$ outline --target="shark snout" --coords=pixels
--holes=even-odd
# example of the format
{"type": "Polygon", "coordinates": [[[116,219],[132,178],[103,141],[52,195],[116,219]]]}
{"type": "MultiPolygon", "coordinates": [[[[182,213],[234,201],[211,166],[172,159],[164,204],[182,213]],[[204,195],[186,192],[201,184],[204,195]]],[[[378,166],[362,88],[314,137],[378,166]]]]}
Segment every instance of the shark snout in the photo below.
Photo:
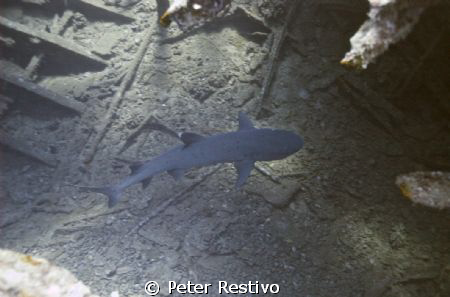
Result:
{"type": "Polygon", "coordinates": [[[304,144],[304,141],[302,137],[293,132],[287,131],[285,132],[288,133],[288,134],[286,138],[286,147],[289,152],[287,153],[292,154],[296,152],[302,148],[304,144]]]}
{"type": "Polygon", "coordinates": [[[301,149],[302,147],[303,149],[304,142],[303,138],[300,136],[294,133],[293,132],[294,136],[293,143],[294,143],[294,147],[296,150],[297,151],[301,149]]]}
{"type": "Polygon", "coordinates": [[[302,137],[293,132],[285,130],[273,130],[273,136],[270,140],[270,144],[272,148],[273,154],[278,156],[273,159],[279,159],[284,158],[295,153],[300,150],[303,146],[304,142],[302,137]]]}

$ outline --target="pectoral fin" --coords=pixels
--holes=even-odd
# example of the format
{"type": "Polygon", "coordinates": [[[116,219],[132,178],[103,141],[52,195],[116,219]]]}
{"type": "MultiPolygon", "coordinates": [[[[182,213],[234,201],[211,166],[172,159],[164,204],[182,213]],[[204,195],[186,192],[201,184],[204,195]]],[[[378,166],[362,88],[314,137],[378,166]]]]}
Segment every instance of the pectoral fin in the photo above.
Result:
{"type": "Polygon", "coordinates": [[[183,133],[182,133],[180,138],[184,143],[187,146],[193,143],[200,141],[204,139],[204,137],[198,134],[187,132],[183,133]]]}
{"type": "Polygon", "coordinates": [[[142,182],[142,188],[145,189],[148,187],[152,179],[152,177],[148,177],[150,178],[147,178],[143,180],[142,180],[141,184],[142,182]]]}
{"type": "Polygon", "coordinates": [[[239,126],[239,130],[246,130],[255,129],[251,121],[245,113],[241,111],[238,116],[239,126]]]}
{"type": "Polygon", "coordinates": [[[234,165],[236,169],[238,174],[238,178],[236,182],[236,188],[240,188],[246,181],[250,174],[254,166],[254,161],[250,160],[242,160],[244,161],[239,161],[234,163],[234,165]]]}
{"type": "Polygon", "coordinates": [[[183,177],[185,172],[184,169],[173,169],[168,171],[169,175],[170,175],[177,181],[178,181],[183,177]]]}

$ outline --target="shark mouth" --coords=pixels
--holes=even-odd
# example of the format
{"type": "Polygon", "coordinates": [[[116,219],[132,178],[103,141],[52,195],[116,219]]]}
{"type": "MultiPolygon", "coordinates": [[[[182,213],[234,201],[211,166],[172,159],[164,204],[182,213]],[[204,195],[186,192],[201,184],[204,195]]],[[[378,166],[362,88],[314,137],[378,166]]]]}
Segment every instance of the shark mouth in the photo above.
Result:
{"type": "Polygon", "coordinates": [[[186,31],[198,27],[211,20],[217,17],[220,17],[226,14],[230,7],[231,0],[174,0],[168,9],[160,19],[160,24],[166,27],[170,25],[171,20],[175,21],[181,30],[186,31]]]}

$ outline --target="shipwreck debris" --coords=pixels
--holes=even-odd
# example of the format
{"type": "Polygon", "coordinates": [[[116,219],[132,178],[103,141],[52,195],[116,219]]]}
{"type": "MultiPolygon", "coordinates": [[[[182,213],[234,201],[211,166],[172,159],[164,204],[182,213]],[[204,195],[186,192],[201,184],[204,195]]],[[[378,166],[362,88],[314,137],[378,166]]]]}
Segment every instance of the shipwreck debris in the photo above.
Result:
{"type": "Polygon", "coordinates": [[[135,4],[141,1],[142,0],[104,0],[102,1],[106,4],[105,5],[121,7],[127,7],[135,4]]]}
{"type": "Polygon", "coordinates": [[[387,50],[390,45],[399,41],[407,36],[419,19],[423,11],[428,7],[439,2],[439,0],[369,0],[370,6],[369,19],[361,26],[359,30],[350,40],[352,48],[341,61],[341,64],[356,68],[360,68],[364,69],[380,55],[387,50]]]}
{"type": "MultiPolygon", "coordinates": [[[[63,34],[62,33],[65,29],[67,24],[72,18],[74,14],[71,10],[66,10],[60,19],[56,14],[53,20],[52,25],[49,32],[57,35],[63,34]]],[[[38,53],[33,55],[25,69],[25,74],[29,79],[34,80],[37,78],[37,71],[41,63],[45,56],[43,53],[38,53]]]]}
{"type": "Polygon", "coordinates": [[[228,12],[231,5],[231,0],[174,0],[165,13],[160,17],[160,24],[166,27],[170,25],[172,19],[175,21],[181,30],[186,31],[202,25],[205,23],[210,21],[215,18],[223,16],[228,12]]]}
{"type": "MultiPolygon", "coordinates": [[[[43,32],[38,32],[25,26],[4,18],[0,17],[0,26],[5,27],[5,32],[9,34],[16,45],[16,39],[22,43],[30,43],[34,53],[24,69],[8,61],[0,61],[0,80],[2,83],[2,96],[0,99],[0,113],[4,112],[12,102],[19,98],[35,103],[39,100],[47,100],[78,115],[82,114],[85,108],[84,104],[62,95],[56,93],[32,81],[37,78],[37,73],[43,59],[48,51],[45,51],[40,45],[41,41],[46,42],[56,42],[64,38],[57,36],[62,32],[73,15],[72,11],[66,11],[61,18],[55,17],[50,28],[51,33],[43,32]],[[32,38],[38,42],[32,42],[23,36],[32,38]]],[[[34,141],[29,139],[25,139],[13,131],[2,131],[0,133],[0,144],[27,156],[51,167],[58,167],[59,161],[56,156],[49,151],[37,148],[33,145],[34,141]]]]}
{"type": "Polygon", "coordinates": [[[259,119],[271,114],[271,99],[268,95],[270,91],[270,89],[277,67],[277,62],[280,52],[288,33],[288,28],[294,18],[295,13],[299,5],[299,1],[294,1],[291,5],[287,16],[286,21],[282,27],[272,33],[273,35],[273,40],[272,45],[269,56],[269,60],[266,73],[261,90],[258,96],[258,101],[260,105],[260,109],[258,112],[257,117],[259,119]]]}
{"type": "Polygon", "coordinates": [[[13,99],[9,97],[5,96],[1,94],[0,95],[0,119],[5,112],[8,108],[8,105],[13,102],[13,99]]]}
{"type": "Polygon", "coordinates": [[[47,3],[50,1],[48,0],[20,0],[25,3],[29,3],[38,5],[42,5],[47,3]]]}
{"type": "Polygon", "coordinates": [[[60,296],[70,296],[99,297],[91,293],[90,289],[75,277],[72,273],[65,269],[54,265],[45,259],[23,254],[8,250],[0,249],[0,295],[5,297],[26,296],[39,296],[43,297],[60,296]]]}
{"type": "Polygon", "coordinates": [[[79,114],[83,112],[84,108],[83,104],[76,101],[70,100],[69,98],[62,96],[35,83],[27,79],[26,77],[18,75],[10,74],[0,71],[0,80],[1,80],[18,88],[31,93],[36,96],[32,96],[29,98],[34,98],[38,97],[47,99],[61,106],[69,109],[79,114]]]}
{"type": "Polygon", "coordinates": [[[49,46],[67,51],[85,59],[87,59],[91,62],[101,67],[105,67],[107,64],[107,62],[93,54],[88,50],[83,47],[72,42],[55,34],[50,33],[43,31],[39,31],[28,27],[19,23],[10,20],[4,17],[0,16],[0,26],[4,31],[14,34],[15,36],[24,38],[29,40],[31,38],[39,41],[37,42],[42,42],[49,46]]]}
{"type": "MultiPolygon", "coordinates": [[[[53,19],[47,25],[47,30],[39,30],[34,27],[28,26],[8,15],[0,16],[0,27],[2,31],[0,41],[5,47],[12,59],[0,61],[0,82],[2,82],[2,96],[0,100],[0,114],[6,112],[8,105],[18,100],[36,100],[36,104],[41,99],[47,100],[78,115],[84,114],[85,108],[84,104],[63,95],[58,94],[34,81],[41,78],[47,70],[40,71],[44,64],[44,60],[53,62],[58,65],[66,65],[68,58],[81,62],[76,65],[87,65],[91,68],[102,69],[108,65],[107,61],[88,48],[62,36],[66,29],[72,25],[76,26],[76,20],[79,10],[94,18],[108,18],[120,23],[136,21],[135,17],[130,15],[124,10],[104,5],[103,1],[91,0],[78,0],[64,1],[64,6],[57,5],[59,1],[38,1],[21,1],[43,6],[41,8],[46,10],[56,8],[53,19]],[[23,65],[19,66],[10,61],[15,61],[18,55],[23,65]]],[[[55,155],[44,147],[40,149],[34,147],[32,143],[42,143],[38,140],[24,139],[20,133],[15,133],[14,129],[5,129],[1,131],[0,142],[3,146],[8,147],[52,167],[56,167],[61,163],[55,155]]],[[[45,67],[55,69],[67,69],[67,67],[45,67]]]]}
{"type": "Polygon", "coordinates": [[[398,176],[396,180],[396,184],[400,189],[405,197],[411,200],[412,202],[421,204],[429,207],[441,209],[450,208],[450,172],[433,171],[435,172],[416,172],[398,176]]]}
{"type": "MultiPolygon", "coordinates": [[[[103,1],[89,0],[71,0],[69,3],[70,7],[76,8],[80,10],[90,10],[94,11],[96,15],[101,14],[107,15],[116,19],[117,20],[125,22],[132,22],[136,21],[135,17],[130,14],[122,9],[118,9],[113,6],[109,5],[103,1]]],[[[120,1],[115,1],[118,2],[120,1]]],[[[121,1],[124,2],[126,1],[121,1]]],[[[133,1],[136,2],[138,1],[133,1]]]]}
{"type": "Polygon", "coordinates": [[[53,155],[48,152],[36,149],[30,142],[13,137],[1,130],[0,131],[0,144],[23,154],[31,158],[47,165],[51,167],[55,167],[60,163],[53,155]]]}
{"type": "Polygon", "coordinates": [[[81,156],[82,162],[86,164],[92,162],[98,146],[102,140],[111,124],[113,117],[122,101],[125,93],[133,83],[137,71],[144,57],[152,38],[153,32],[150,27],[148,28],[143,40],[140,45],[137,53],[129,66],[125,76],[122,80],[119,89],[115,94],[107,111],[96,127],[95,132],[89,139],[81,156]]]}

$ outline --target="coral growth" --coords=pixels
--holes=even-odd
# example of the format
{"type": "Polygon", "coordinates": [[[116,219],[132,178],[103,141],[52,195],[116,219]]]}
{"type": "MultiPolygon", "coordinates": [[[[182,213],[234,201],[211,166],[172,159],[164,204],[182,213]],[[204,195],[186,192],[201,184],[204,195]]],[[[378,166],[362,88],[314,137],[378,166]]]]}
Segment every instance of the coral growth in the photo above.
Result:
{"type": "Polygon", "coordinates": [[[367,68],[368,64],[372,62],[380,55],[387,50],[390,45],[397,42],[407,36],[419,19],[420,16],[425,9],[431,5],[440,1],[436,0],[369,0],[371,8],[368,14],[369,18],[360,28],[358,32],[350,39],[351,45],[351,49],[341,61],[341,64],[357,68],[367,68]]]}

